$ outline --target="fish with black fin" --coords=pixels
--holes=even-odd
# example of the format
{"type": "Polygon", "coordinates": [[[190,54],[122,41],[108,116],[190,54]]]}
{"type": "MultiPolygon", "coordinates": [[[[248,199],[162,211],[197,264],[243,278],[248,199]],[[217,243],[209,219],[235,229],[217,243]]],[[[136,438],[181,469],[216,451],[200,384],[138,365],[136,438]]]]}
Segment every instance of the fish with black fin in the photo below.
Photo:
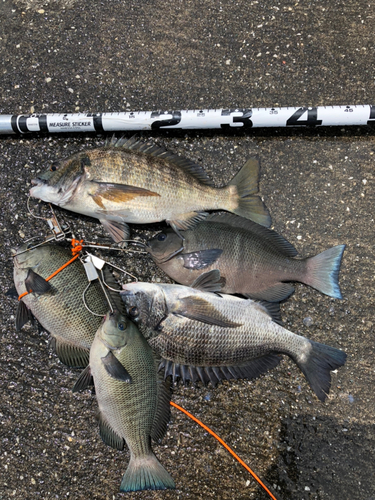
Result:
{"type": "Polygon", "coordinates": [[[294,361],[304,374],[313,391],[322,402],[326,399],[331,383],[331,372],[345,363],[346,355],[343,351],[305,338],[286,329],[280,324],[279,307],[277,303],[260,303],[230,295],[220,294],[220,272],[216,270],[201,275],[191,287],[179,285],[147,283],[131,283],[124,285],[121,294],[129,316],[135,321],[153,349],[163,360],[160,367],[166,376],[170,375],[175,379],[180,377],[185,381],[200,381],[216,385],[221,379],[240,378],[253,378],[277,365],[280,360],[278,354],[286,354],[294,361]]]}
{"type": "Polygon", "coordinates": [[[274,302],[284,300],[294,292],[294,288],[290,282],[302,282],[333,298],[342,298],[338,281],[340,266],[345,245],[340,245],[330,248],[315,256],[306,258],[296,258],[297,252],[293,245],[276,232],[253,222],[231,214],[213,214],[192,228],[182,232],[183,239],[169,229],[165,229],[147,242],[145,248],[159,267],[171,278],[181,284],[190,286],[199,275],[218,268],[225,283],[222,287],[222,291],[229,294],[238,293],[250,298],[274,302]]]}
{"type": "Polygon", "coordinates": [[[93,384],[94,385],[100,413],[99,426],[100,435],[104,442],[115,449],[123,450],[125,442],[130,450],[130,461],[121,481],[120,491],[125,492],[151,489],[155,490],[175,488],[174,480],[157,459],[151,447],[151,438],[157,442],[164,436],[170,417],[170,386],[157,372],[157,361],[149,345],[134,323],[117,311],[108,312],[91,345],[89,366],[84,370],[73,388],[73,392],[81,391],[93,384]]]}
{"type": "MultiPolygon", "coordinates": [[[[90,309],[102,317],[94,316],[85,306],[82,296],[88,284],[86,273],[84,267],[78,258],[50,280],[45,280],[72,258],[71,250],[55,244],[45,244],[35,248],[31,242],[12,250],[14,265],[14,281],[18,297],[25,292],[29,292],[19,300],[16,316],[16,330],[20,331],[27,322],[35,318],[50,335],[50,344],[61,361],[68,366],[75,367],[84,367],[88,365],[90,348],[96,332],[108,307],[107,299],[98,281],[93,281],[85,293],[85,299],[90,309]]],[[[104,267],[105,281],[113,288],[119,288],[110,270],[104,267]]],[[[108,296],[113,304],[120,306],[119,294],[108,289],[108,296]]]]}
{"type": "Polygon", "coordinates": [[[206,211],[220,209],[230,211],[268,227],[271,221],[267,210],[258,194],[259,162],[257,158],[250,158],[227,186],[217,188],[202,168],[191,161],[180,157],[160,147],[132,138],[111,141],[106,147],[80,152],[63,161],[57,169],[49,170],[31,181],[33,185],[29,195],[72,211],[97,218],[115,241],[120,242],[128,238],[129,230],[127,223],[135,223],[144,224],[166,220],[177,232],[191,227],[198,221],[207,216],[206,211]]]}

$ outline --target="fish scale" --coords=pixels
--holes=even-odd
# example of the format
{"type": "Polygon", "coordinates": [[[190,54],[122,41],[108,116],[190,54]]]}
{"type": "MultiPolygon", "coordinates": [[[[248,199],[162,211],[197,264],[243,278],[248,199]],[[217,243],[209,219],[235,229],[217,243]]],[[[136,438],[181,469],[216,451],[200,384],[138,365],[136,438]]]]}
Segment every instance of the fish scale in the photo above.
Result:
{"type": "Polygon", "coordinates": [[[82,373],[72,391],[82,390],[89,385],[89,373],[93,380],[100,413],[100,433],[104,442],[118,449],[122,449],[125,441],[130,451],[130,461],[121,483],[120,491],[134,491],[146,489],[159,489],[174,488],[174,481],[155,456],[151,446],[151,437],[155,440],[160,439],[164,436],[170,416],[170,387],[157,373],[157,361],[149,345],[135,325],[117,311],[108,313],[96,333],[90,352],[90,364],[82,373]]]}
{"type": "Polygon", "coordinates": [[[180,377],[186,382],[190,380],[216,384],[222,379],[239,378],[253,378],[275,367],[280,361],[279,354],[285,354],[292,358],[304,374],[313,390],[321,401],[325,400],[331,384],[330,371],[343,365],[347,355],[341,350],[312,341],[289,331],[279,324],[279,308],[277,304],[266,304],[225,294],[218,294],[220,283],[220,272],[215,270],[201,275],[191,287],[179,285],[144,283],[132,283],[124,285],[121,295],[128,313],[138,325],[153,349],[162,359],[160,366],[167,378],[170,374],[174,380],[180,377]]]}
{"type": "Polygon", "coordinates": [[[55,204],[69,210],[99,219],[114,240],[118,242],[127,238],[129,231],[127,223],[150,223],[165,220],[176,230],[189,228],[207,215],[206,210],[222,209],[234,212],[268,226],[270,222],[269,214],[258,194],[259,162],[256,158],[251,158],[225,187],[216,188],[203,169],[189,160],[182,158],[156,146],[150,146],[133,138],[110,143],[105,147],[78,153],[63,161],[55,172],[47,171],[31,181],[33,186],[30,191],[30,196],[55,204]]]}
{"type": "Polygon", "coordinates": [[[341,245],[329,249],[313,257],[296,259],[297,251],[289,242],[275,232],[252,222],[231,214],[215,214],[208,217],[194,227],[183,232],[183,240],[170,230],[166,229],[148,241],[145,247],[157,265],[173,279],[184,285],[191,285],[200,274],[218,268],[225,282],[221,290],[226,293],[239,293],[252,298],[274,302],[286,299],[294,290],[293,286],[287,282],[297,281],[307,284],[332,297],[341,298],[338,277],[341,260],[345,246],[341,245]]]}
{"type": "MultiPolygon", "coordinates": [[[[56,350],[63,349],[81,349],[83,358],[88,362],[89,349],[102,319],[90,313],[82,301],[82,295],[88,284],[86,273],[81,262],[77,259],[50,280],[51,290],[43,295],[29,293],[21,299],[26,306],[54,340],[56,350]]],[[[28,247],[24,245],[18,249],[19,255],[14,258],[14,282],[19,296],[26,291],[25,281],[30,269],[45,279],[69,261],[72,256],[70,250],[53,244],[48,244],[20,253],[28,247]]],[[[107,300],[97,280],[91,284],[85,295],[86,301],[92,311],[104,315],[108,307],[107,300]]],[[[61,352],[59,358],[68,365],[71,354],[61,352]]]]}

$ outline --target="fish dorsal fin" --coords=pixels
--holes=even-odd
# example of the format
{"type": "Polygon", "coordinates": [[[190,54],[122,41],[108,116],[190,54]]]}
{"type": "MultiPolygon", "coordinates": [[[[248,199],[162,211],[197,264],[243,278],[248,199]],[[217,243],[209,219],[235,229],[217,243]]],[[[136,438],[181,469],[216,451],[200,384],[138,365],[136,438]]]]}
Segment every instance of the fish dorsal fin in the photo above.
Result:
{"type": "MultiPolygon", "coordinates": [[[[157,377],[157,405],[151,431],[151,438],[156,442],[160,442],[165,435],[171,414],[170,408],[170,402],[172,393],[171,380],[169,379],[165,380],[163,372],[158,372],[157,377]]],[[[158,369],[160,360],[155,358],[155,368],[158,369]]]]}
{"type": "Polygon", "coordinates": [[[167,219],[166,221],[172,228],[178,235],[180,230],[185,230],[193,228],[196,224],[202,221],[207,217],[208,213],[206,212],[191,212],[187,213],[178,215],[178,219],[167,219]]]}
{"type": "Polygon", "coordinates": [[[195,279],[190,287],[204,292],[220,292],[225,283],[223,282],[223,278],[221,278],[220,271],[216,269],[207,272],[202,274],[195,279]]]}
{"type": "Polygon", "coordinates": [[[103,364],[108,374],[113,378],[120,381],[131,383],[132,379],[129,373],[112,352],[113,351],[109,350],[106,356],[101,358],[103,364]]]}
{"type": "Polygon", "coordinates": [[[62,363],[69,367],[76,368],[85,368],[89,363],[89,349],[84,349],[70,344],[54,337],[51,336],[50,345],[62,363]]]}
{"type": "Polygon", "coordinates": [[[73,387],[72,390],[73,393],[78,392],[80,392],[94,385],[93,378],[91,374],[91,370],[89,364],[81,373],[73,387]]]}
{"type": "Polygon", "coordinates": [[[232,227],[246,230],[258,237],[266,240],[271,243],[276,250],[286,257],[295,257],[298,253],[292,244],[276,232],[264,226],[258,224],[248,219],[243,218],[236,215],[224,213],[212,214],[206,218],[206,222],[226,224],[232,227]]]}
{"type": "Polygon", "coordinates": [[[194,252],[190,253],[185,253],[180,255],[184,262],[183,267],[187,269],[200,270],[205,268],[215,263],[221,255],[223,251],[222,249],[217,249],[213,248],[194,252]]]}
{"type": "Polygon", "coordinates": [[[29,321],[32,321],[33,317],[32,313],[31,312],[27,307],[23,301],[21,299],[18,304],[15,323],[16,329],[17,332],[21,330],[24,325],[29,321]]]}
{"type": "Polygon", "coordinates": [[[26,290],[30,293],[36,293],[40,295],[46,293],[51,289],[51,285],[43,278],[39,274],[35,273],[30,267],[27,276],[25,280],[25,284],[26,290]]]}
{"type": "Polygon", "coordinates": [[[202,167],[191,160],[179,156],[169,151],[164,148],[151,143],[149,143],[139,139],[135,136],[129,139],[121,138],[116,141],[112,139],[110,144],[106,147],[115,148],[122,148],[135,151],[162,159],[166,159],[170,162],[173,163],[191,175],[203,184],[213,187],[214,184],[202,167]]]}
{"type": "Polygon", "coordinates": [[[104,443],[113,448],[120,451],[124,449],[124,439],[116,433],[108,423],[103,416],[100,411],[99,418],[99,432],[100,436],[104,443]]]}
{"type": "Polygon", "coordinates": [[[217,309],[208,301],[204,298],[194,295],[179,299],[179,306],[173,310],[173,313],[196,321],[225,328],[235,328],[243,326],[239,323],[234,322],[228,318],[217,309]]]}

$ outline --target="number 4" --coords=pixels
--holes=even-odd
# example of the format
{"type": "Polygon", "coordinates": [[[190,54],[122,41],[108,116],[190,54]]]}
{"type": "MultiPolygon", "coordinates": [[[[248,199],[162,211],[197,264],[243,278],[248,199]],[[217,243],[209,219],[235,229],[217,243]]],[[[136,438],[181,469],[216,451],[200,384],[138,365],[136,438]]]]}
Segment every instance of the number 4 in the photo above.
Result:
{"type": "Polygon", "coordinates": [[[317,107],[308,108],[306,107],[302,107],[293,113],[293,115],[287,120],[286,125],[289,126],[316,126],[322,124],[322,120],[317,120],[317,107]],[[307,115],[306,119],[299,119],[306,113],[307,115]]]}

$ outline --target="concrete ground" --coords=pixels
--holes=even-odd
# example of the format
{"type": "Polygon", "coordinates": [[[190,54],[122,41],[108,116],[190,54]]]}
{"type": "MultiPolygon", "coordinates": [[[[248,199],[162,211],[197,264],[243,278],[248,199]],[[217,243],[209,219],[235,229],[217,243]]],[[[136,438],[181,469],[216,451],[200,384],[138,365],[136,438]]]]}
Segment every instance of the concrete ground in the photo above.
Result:
{"type": "MultiPolygon", "coordinates": [[[[330,396],[324,405],[318,401],[295,365],[286,358],[276,370],[255,381],[224,383],[218,389],[177,387],[172,398],[212,428],[285,500],[375,500],[374,293],[374,133],[372,128],[330,128],[197,132],[154,132],[154,141],[201,164],[220,186],[228,182],[250,155],[257,154],[262,162],[261,192],[273,218],[273,227],[296,246],[302,256],[312,255],[336,244],[347,244],[339,277],[344,300],[333,300],[304,285],[296,285],[296,292],[281,308],[286,326],[295,333],[346,350],[348,363],[334,374],[330,396]]],[[[233,107],[374,104],[374,4],[368,0],[205,1],[189,0],[100,1],[84,0],[3,0],[0,5],[0,114],[52,112],[82,112],[233,107]]],[[[65,368],[49,350],[47,336],[29,325],[17,334],[14,325],[17,302],[4,294],[13,284],[10,248],[35,235],[46,234],[46,223],[27,214],[26,201],[31,179],[51,163],[80,150],[104,144],[105,135],[0,136],[1,266],[0,499],[208,499],[269,499],[245,470],[210,436],[174,408],[166,439],[154,450],[177,484],[177,491],[119,494],[119,485],[130,456],[105,446],[98,435],[95,398],[88,393],[73,395],[71,389],[79,372],[65,368]]],[[[130,255],[120,263],[143,280],[166,279],[146,255],[130,255]]],[[[90,241],[104,234],[95,220],[61,211],[57,213],[74,227],[75,234],[90,241]]],[[[137,227],[135,233],[144,237],[155,233],[161,224],[147,230],[137,227]]]]}

